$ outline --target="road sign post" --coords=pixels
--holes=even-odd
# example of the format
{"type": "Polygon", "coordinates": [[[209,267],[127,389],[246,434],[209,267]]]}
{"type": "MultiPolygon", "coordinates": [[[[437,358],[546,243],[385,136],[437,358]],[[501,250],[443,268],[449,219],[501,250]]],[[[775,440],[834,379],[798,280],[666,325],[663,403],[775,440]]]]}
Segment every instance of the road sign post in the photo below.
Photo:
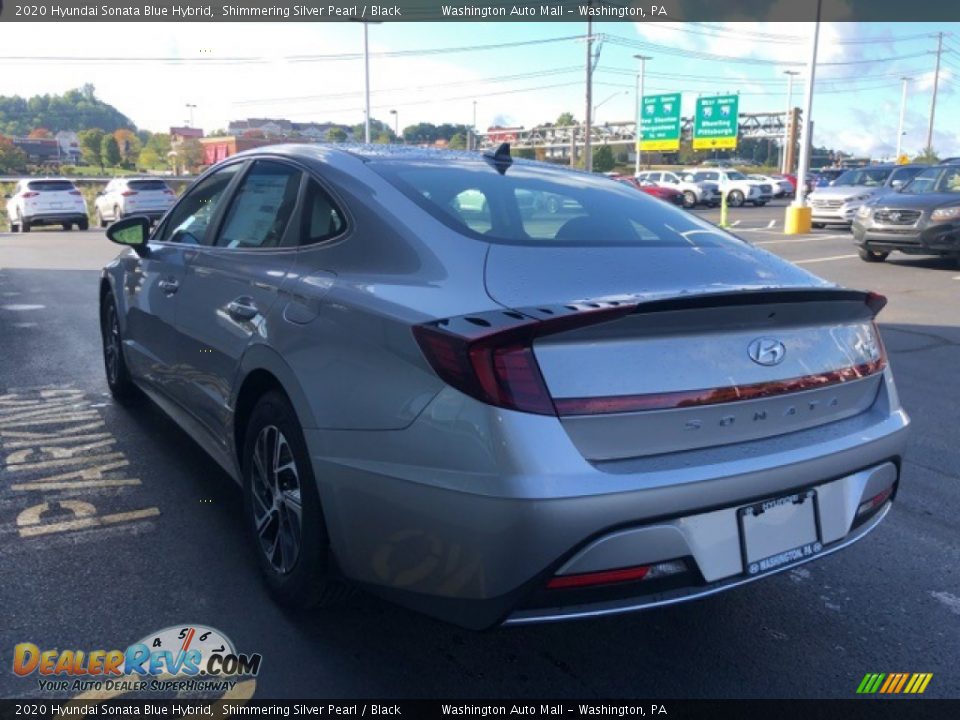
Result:
{"type": "Polygon", "coordinates": [[[702,97],[697,99],[693,130],[692,149],[699,150],[735,149],[737,145],[738,131],[738,95],[725,95],[721,96],[702,97]]]}
{"type": "Polygon", "coordinates": [[[637,151],[656,151],[675,152],[679,150],[681,129],[680,105],[681,95],[678,93],[644,96],[641,109],[641,120],[640,135],[641,139],[638,143],[637,151]]]}

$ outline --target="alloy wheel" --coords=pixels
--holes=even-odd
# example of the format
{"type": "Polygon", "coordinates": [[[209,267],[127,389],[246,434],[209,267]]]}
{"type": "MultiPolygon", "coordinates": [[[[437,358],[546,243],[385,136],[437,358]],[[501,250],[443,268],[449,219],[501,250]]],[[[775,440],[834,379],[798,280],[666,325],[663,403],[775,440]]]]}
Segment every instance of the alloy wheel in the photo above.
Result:
{"type": "Polygon", "coordinates": [[[282,432],[275,425],[269,425],[260,430],[255,443],[252,467],[252,509],[256,535],[261,550],[272,568],[279,574],[287,574],[294,568],[300,553],[302,538],[302,509],[300,477],[291,447],[282,432]]]}

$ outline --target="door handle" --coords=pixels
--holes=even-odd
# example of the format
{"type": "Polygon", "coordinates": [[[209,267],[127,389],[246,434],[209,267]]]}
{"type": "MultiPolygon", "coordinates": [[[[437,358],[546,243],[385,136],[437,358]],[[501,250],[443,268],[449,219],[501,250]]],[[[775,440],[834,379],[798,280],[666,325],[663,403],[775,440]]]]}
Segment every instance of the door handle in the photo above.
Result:
{"type": "Polygon", "coordinates": [[[179,282],[174,279],[163,279],[158,282],[159,287],[166,295],[171,295],[177,292],[179,288],[179,282]]]}
{"type": "Polygon", "coordinates": [[[228,314],[237,321],[248,321],[254,318],[258,313],[258,309],[251,298],[247,297],[240,297],[228,303],[227,308],[228,314]]]}

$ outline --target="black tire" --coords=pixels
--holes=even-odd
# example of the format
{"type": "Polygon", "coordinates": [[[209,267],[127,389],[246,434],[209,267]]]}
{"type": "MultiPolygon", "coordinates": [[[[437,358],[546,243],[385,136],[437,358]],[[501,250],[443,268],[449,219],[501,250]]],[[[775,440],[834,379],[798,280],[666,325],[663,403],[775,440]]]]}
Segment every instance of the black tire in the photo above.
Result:
{"type": "Polygon", "coordinates": [[[100,228],[104,228],[108,227],[109,222],[104,219],[101,211],[97,208],[96,214],[97,222],[100,228]]]}
{"type": "Polygon", "coordinates": [[[743,206],[745,201],[744,194],[738,190],[733,190],[727,194],[727,201],[728,205],[738,208],[743,206]]]}
{"type": "Polygon", "coordinates": [[[32,227],[30,222],[21,218],[20,222],[20,226],[21,232],[25,233],[29,233],[31,231],[32,227]]]}
{"type": "Polygon", "coordinates": [[[766,205],[768,201],[756,201],[753,203],[755,207],[762,207],[766,205]]]}
{"type": "Polygon", "coordinates": [[[301,427],[290,401],[280,391],[270,391],[262,396],[252,412],[246,427],[242,458],[245,520],[264,579],[271,593],[280,604],[300,609],[336,604],[350,594],[352,587],[340,573],[331,549],[319,495],[301,427]],[[276,455],[282,472],[263,471],[265,459],[254,461],[257,453],[263,458],[273,458],[278,442],[281,449],[276,455]],[[299,529],[296,525],[295,497],[290,494],[299,489],[300,506],[299,529]]]}
{"type": "Polygon", "coordinates": [[[108,293],[105,297],[101,306],[101,333],[105,372],[108,386],[112,396],[120,403],[126,403],[137,397],[139,393],[130,376],[124,357],[122,339],[115,300],[112,293],[108,293]]]}
{"type": "Polygon", "coordinates": [[[77,224],[79,231],[85,231],[89,229],[89,220],[86,218],[82,218],[77,224]]]}
{"type": "Polygon", "coordinates": [[[697,199],[695,193],[689,190],[683,192],[683,207],[687,208],[691,208],[695,207],[697,203],[697,199]]]}
{"type": "Polygon", "coordinates": [[[858,250],[858,254],[863,261],[873,263],[879,263],[885,261],[889,254],[889,252],[879,252],[873,251],[865,247],[860,247],[858,250]]]}
{"type": "Polygon", "coordinates": [[[826,226],[825,225],[824,223],[812,222],[810,226],[814,229],[822,229],[826,226]]]}
{"type": "Polygon", "coordinates": [[[70,223],[63,223],[61,226],[64,231],[70,231],[72,228],[72,224],[70,223]]]}
{"type": "Polygon", "coordinates": [[[10,232],[12,233],[16,233],[20,231],[20,226],[19,222],[16,222],[11,220],[10,223],[10,232]]]}

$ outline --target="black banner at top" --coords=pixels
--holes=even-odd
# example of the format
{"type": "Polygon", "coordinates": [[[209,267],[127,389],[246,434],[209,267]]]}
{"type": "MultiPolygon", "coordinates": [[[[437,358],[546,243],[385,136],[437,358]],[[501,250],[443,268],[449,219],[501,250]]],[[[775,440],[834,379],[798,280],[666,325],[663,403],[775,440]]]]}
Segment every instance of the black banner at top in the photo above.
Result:
{"type": "MultiPolygon", "coordinates": [[[[355,21],[378,22],[584,22],[588,20],[609,22],[716,21],[767,22],[815,20],[818,0],[655,0],[555,0],[551,2],[510,2],[475,0],[383,0],[377,3],[357,0],[127,0],[0,0],[0,22],[102,22],[106,21],[165,22],[332,22],[355,21]]],[[[960,20],[960,3],[936,1],[909,3],[898,0],[821,0],[821,20],[833,22],[904,22],[960,20]]]]}

